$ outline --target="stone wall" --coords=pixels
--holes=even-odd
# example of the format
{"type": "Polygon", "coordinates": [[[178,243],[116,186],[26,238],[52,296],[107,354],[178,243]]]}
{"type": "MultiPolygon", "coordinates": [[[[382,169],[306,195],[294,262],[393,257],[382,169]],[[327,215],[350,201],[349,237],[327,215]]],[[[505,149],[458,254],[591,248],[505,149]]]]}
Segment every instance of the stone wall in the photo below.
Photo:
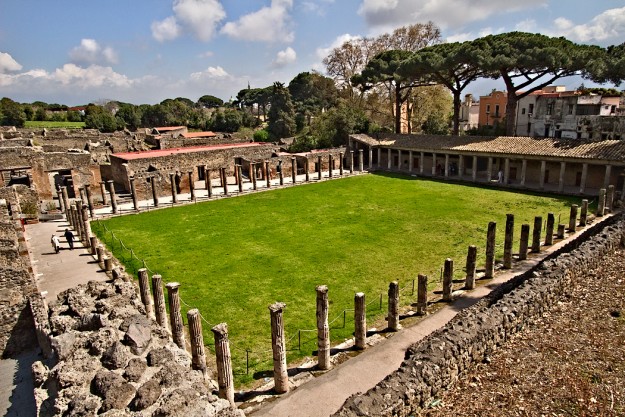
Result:
{"type": "Polygon", "coordinates": [[[34,331],[33,320],[28,301],[30,296],[38,293],[31,267],[29,269],[28,254],[22,229],[18,221],[10,220],[5,207],[0,207],[0,356],[9,357],[30,349],[36,346],[36,336],[34,331]]]}
{"type": "Polygon", "coordinates": [[[217,398],[217,383],[205,377],[201,371],[192,370],[190,354],[174,345],[169,333],[147,317],[134,284],[121,277],[108,282],[91,282],[63,292],[49,307],[50,340],[54,355],[51,363],[37,362],[33,365],[35,384],[35,396],[40,416],[66,415],[79,416],[92,416],[98,414],[109,416],[243,416],[242,412],[232,408],[227,400],[217,398]]]}
{"type": "Polygon", "coordinates": [[[587,270],[598,265],[603,256],[613,251],[624,242],[625,230],[625,216],[619,214],[587,230],[577,239],[550,256],[534,268],[495,289],[490,295],[473,306],[461,312],[445,326],[408,349],[405,360],[400,368],[366,393],[355,395],[349,398],[334,416],[405,416],[417,414],[437,397],[438,393],[453,384],[459,376],[476,363],[482,361],[511,335],[519,331],[531,320],[541,315],[568,292],[572,280],[583,280],[587,270]]]}

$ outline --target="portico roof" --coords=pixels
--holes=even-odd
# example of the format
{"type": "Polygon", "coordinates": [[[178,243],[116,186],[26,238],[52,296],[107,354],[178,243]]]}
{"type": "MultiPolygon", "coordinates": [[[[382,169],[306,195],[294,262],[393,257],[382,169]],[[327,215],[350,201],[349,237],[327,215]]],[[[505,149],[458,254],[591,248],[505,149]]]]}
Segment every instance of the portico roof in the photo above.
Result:
{"type": "Polygon", "coordinates": [[[508,155],[518,157],[548,157],[614,161],[625,162],[625,141],[617,140],[590,141],[575,139],[567,139],[499,136],[495,137],[421,135],[406,135],[388,134],[380,135],[379,139],[366,135],[365,134],[350,135],[352,139],[367,145],[377,147],[431,152],[452,153],[452,152],[508,155]]]}

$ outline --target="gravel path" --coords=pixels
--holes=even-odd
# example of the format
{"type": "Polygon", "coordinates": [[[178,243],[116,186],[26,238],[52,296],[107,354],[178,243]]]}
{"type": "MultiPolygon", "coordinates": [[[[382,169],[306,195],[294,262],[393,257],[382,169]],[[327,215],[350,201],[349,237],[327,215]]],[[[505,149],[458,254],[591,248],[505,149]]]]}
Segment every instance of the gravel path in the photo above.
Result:
{"type": "Polygon", "coordinates": [[[471,373],[461,378],[453,389],[431,404],[431,408],[419,414],[432,417],[451,416],[625,416],[625,251],[621,250],[606,259],[601,267],[588,272],[584,281],[576,283],[570,298],[563,300],[550,312],[533,323],[514,337],[471,373]]]}

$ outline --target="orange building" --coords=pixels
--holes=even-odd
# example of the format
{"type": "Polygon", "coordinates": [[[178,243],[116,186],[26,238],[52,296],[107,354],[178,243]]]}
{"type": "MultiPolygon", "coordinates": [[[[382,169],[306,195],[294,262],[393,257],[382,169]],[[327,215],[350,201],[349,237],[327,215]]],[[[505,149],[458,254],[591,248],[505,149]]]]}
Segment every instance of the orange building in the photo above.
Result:
{"type": "Polygon", "coordinates": [[[490,95],[480,97],[479,117],[478,124],[480,126],[494,126],[503,123],[506,114],[507,92],[493,90],[490,95]]]}

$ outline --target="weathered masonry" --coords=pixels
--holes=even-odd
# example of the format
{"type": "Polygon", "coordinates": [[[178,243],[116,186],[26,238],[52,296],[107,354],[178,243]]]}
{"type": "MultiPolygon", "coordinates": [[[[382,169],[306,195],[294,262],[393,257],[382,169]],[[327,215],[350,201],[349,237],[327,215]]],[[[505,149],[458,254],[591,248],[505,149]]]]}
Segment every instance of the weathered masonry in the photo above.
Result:
{"type": "Polygon", "coordinates": [[[599,190],[613,184],[620,195],[625,194],[625,142],[616,140],[591,141],[567,139],[518,137],[497,137],[406,135],[384,134],[377,139],[363,134],[350,136],[348,149],[362,156],[364,165],[370,169],[394,171],[458,181],[497,183],[507,187],[531,189],[559,193],[585,195],[597,195],[599,190]]]}

